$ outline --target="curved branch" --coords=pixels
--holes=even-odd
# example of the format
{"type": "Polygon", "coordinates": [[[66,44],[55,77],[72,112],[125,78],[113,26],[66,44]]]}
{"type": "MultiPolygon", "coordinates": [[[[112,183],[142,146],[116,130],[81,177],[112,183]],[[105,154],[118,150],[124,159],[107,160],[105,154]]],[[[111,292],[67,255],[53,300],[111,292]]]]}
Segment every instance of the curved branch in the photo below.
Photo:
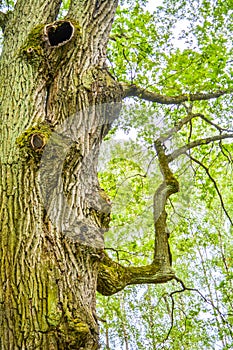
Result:
{"type": "Polygon", "coordinates": [[[162,104],[170,105],[171,104],[179,104],[183,103],[187,101],[197,101],[215,99],[226,94],[228,94],[232,92],[232,91],[225,90],[221,90],[214,92],[207,93],[185,94],[180,95],[176,96],[168,96],[156,93],[145,89],[138,86],[134,84],[131,84],[121,83],[124,93],[124,98],[127,97],[138,97],[145,100],[152,102],[156,102],[162,104]]]}
{"type": "Polygon", "coordinates": [[[169,197],[174,193],[178,192],[179,188],[178,182],[169,167],[167,157],[164,151],[163,146],[160,140],[156,140],[154,145],[158,156],[160,167],[164,180],[162,184],[157,189],[154,196],[154,214],[155,240],[154,259],[152,264],[146,266],[134,267],[125,267],[112,260],[105,254],[100,266],[98,277],[97,290],[103,295],[112,295],[123,289],[128,285],[149,283],[153,284],[164,283],[174,278],[174,272],[171,267],[171,255],[168,242],[169,234],[167,229],[166,220],[167,215],[165,210],[165,206],[169,197]]]}
{"type": "Polygon", "coordinates": [[[161,172],[163,176],[163,181],[161,185],[156,189],[154,196],[154,216],[155,238],[154,261],[162,261],[167,266],[172,266],[172,258],[171,254],[168,240],[169,236],[169,232],[167,228],[167,214],[165,209],[168,198],[173,194],[179,192],[179,184],[177,180],[169,167],[169,163],[162,144],[159,138],[154,144],[158,157],[161,172]]]}
{"type": "Polygon", "coordinates": [[[199,139],[189,143],[181,147],[173,152],[167,156],[168,162],[170,162],[177,158],[181,155],[186,153],[189,150],[198,146],[202,145],[206,145],[212,142],[230,138],[233,138],[233,133],[229,134],[218,135],[202,139],[199,139]]]}
{"type": "Polygon", "coordinates": [[[170,268],[166,268],[158,262],[147,266],[131,267],[132,266],[127,267],[123,266],[109,258],[105,252],[104,258],[100,264],[99,272],[98,276],[97,287],[98,292],[105,296],[109,296],[114,294],[125,288],[126,286],[136,284],[143,284],[147,283],[152,284],[164,283],[169,281],[173,279],[175,275],[174,271],[170,268]]]}

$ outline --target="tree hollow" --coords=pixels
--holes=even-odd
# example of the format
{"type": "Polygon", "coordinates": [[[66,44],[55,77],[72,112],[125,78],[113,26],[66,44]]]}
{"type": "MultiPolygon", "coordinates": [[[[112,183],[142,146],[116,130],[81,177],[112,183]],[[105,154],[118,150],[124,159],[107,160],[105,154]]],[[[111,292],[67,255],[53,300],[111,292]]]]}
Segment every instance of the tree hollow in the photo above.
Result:
{"type": "Polygon", "coordinates": [[[45,35],[46,39],[51,47],[56,47],[61,46],[65,44],[72,39],[74,32],[74,27],[71,23],[70,21],[57,21],[45,26],[45,35]]]}

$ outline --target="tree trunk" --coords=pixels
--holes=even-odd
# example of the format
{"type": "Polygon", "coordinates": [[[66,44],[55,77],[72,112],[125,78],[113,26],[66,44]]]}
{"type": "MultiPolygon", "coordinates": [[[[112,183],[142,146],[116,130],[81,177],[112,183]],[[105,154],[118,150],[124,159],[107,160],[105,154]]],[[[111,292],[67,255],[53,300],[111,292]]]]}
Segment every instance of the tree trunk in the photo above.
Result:
{"type": "Polygon", "coordinates": [[[56,21],[60,1],[17,1],[14,11],[8,15],[4,25],[4,46],[0,62],[1,92],[1,142],[0,213],[1,217],[0,264],[0,349],[98,349],[98,327],[95,311],[95,304],[98,270],[103,254],[104,241],[103,234],[108,225],[110,210],[108,200],[98,184],[96,165],[100,144],[120,110],[122,91],[104,67],[107,40],[118,1],[73,1],[66,20],[56,21]]]}

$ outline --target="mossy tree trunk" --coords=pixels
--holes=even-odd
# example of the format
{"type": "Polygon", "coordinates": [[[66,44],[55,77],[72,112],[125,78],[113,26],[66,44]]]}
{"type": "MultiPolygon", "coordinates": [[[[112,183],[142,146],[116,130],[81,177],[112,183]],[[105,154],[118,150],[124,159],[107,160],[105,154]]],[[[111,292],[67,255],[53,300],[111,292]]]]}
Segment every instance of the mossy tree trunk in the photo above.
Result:
{"type": "Polygon", "coordinates": [[[125,267],[111,260],[104,252],[104,232],[108,228],[110,209],[109,201],[103,190],[98,187],[97,166],[99,148],[112,123],[119,115],[122,98],[135,96],[159,103],[178,104],[187,100],[216,98],[225,92],[218,92],[214,94],[169,97],[151,93],[132,85],[116,82],[108,72],[105,65],[107,44],[118,0],[72,0],[66,19],[57,20],[61,0],[18,0],[13,11],[6,14],[0,13],[0,24],[4,32],[4,44],[0,62],[0,114],[1,118],[0,131],[1,138],[0,153],[0,349],[82,349],[91,350],[99,348],[97,315],[95,310],[96,290],[105,295],[111,295],[132,284],[163,283],[176,278],[171,266],[165,208],[168,198],[180,188],[169,167],[170,160],[165,153],[160,140],[155,145],[164,181],[154,194],[155,243],[154,256],[150,265],[137,267],[125,267]]]}
{"type": "Polygon", "coordinates": [[[4,30],[4,45],[0,65],[1,126],[0,227],[1,231],[0,250],[0,349],[98,349],[98,326],[95,313],[95,299],[98,269],[103,253],[103,233],[108,223],[109,205],[98,185],[96,168],[99,146],[111,123],[118,113],[122,91],[105,69],[105,53],[109,33],[118,1],[72,1],[67,19],[56,22],[61,0],[18,0],[14,10],[1,23],[4,30]]]}

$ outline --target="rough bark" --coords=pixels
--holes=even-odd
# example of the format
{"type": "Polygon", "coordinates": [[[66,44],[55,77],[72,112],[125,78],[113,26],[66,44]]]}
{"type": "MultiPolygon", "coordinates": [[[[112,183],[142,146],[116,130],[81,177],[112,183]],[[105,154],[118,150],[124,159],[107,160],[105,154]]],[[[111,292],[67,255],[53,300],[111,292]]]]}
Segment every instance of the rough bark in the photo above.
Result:
{"type": "Polygon", "coordinates": [[[1,118],[0,131],[1,138],[0,149],[0,349],[80,349],[91,350],[98,349],[98,326],[95,308],[96,289],[105,295],[111,295],[131,284],[146,283],[163,283],[174,278],[169,251],[165,206],[170,195],[178,191],[178,183],[167,165],[175,155],[165,156],[160,139],[155,144],[164,180],[155,193],[154,218],[156,233],[154,259],[151,265],[138,267],[125,267],[111,260],[104,252],[104,233],[109,223],[110,205],[106,194],[99,187],[97,175],[97,163],[100,144],[119,114],[122,99],[127,96],[136,96],[160,103],[179,103],[189,100],[217,97],[226,93],[221,91],[213,94],[177,97],[166,97],[149,93],[134,86],[124,86],[114,80],[108,72],[105,65],[107,43],[118,0],[72,0],[66,19],[56,21],[61,0],[17,0],[15,10],[6,15],[0,12],[0,24],[4,31],[4,45],[0,62],[0,114],[1,118]]]}
{"type": "MultiPolygon", "coordinates": [[[[119,106],[113,103],[121,100],[122,91],[108,73],[104,66],[106,45],[117,2],[111,0],[108,7],[102,8],[102,20],[87,12],[76,16],[75,9],[85,2],[73,3],[67,20],[55,22],[61,1],[28,1],[20,0],[4,24],[5,28],[4,46],[0,62],[1,92],[1,129],[0,226],[1,233],[0,248],[0,349],[98,349],[98,327],[95,310],[98,267],[102,257],[104,231],[108,224],[109,206],[107,199],[99,188],[96,169],[98,152],[101,141],[119,112],[119,106]]],[[[87,7],[97,6],[98,2],[85,1],[87,7]]]]}

